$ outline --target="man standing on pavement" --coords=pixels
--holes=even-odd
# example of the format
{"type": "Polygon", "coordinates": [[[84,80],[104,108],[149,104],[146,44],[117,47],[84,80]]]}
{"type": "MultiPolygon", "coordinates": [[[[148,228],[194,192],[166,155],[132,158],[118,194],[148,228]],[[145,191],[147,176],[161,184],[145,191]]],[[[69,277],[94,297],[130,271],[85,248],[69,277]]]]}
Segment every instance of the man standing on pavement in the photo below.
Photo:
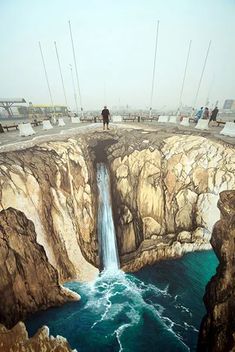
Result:
{"type": "Polygon", "coordinates": [[[110,113],[106,106],[104,106],[104,109],[103,109],[101,114],[103,118],[103,130],[105,130],[105,125],[107,126],[107,130],[109,130],[109,126],[108,128],[109,123],[109,119],[110,113]]]}
{"type": "Polygon", "coordinates": [[[216,123],[216,118],[219,111],[219,108],[218,110],[217,105],[211,113],[211,114],[210,118],[209,123],[212,121],[215,121],[216,123]]]}

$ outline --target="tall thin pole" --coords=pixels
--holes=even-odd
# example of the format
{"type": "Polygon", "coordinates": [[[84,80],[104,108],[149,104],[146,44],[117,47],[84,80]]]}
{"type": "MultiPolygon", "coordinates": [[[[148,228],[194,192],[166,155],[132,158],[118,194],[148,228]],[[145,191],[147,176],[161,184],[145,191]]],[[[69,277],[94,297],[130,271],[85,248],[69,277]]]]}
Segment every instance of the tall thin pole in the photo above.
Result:
{"type": "Polygon", "coordinates": [[[80,87],[78,75],[78,71],[77,67],[76,58],[74,47],[74,45],[72,33],[71,25],[70,21],[68,21],[69,25],[70,34],[72,47],[74,63],[75,70],[76,76],[77,85],[79,97],[81,109],[82,115],[83,118],[83,112],[82,101],[80,87]]]}
{"type": "Polygon", "coordinates": [[[70,69],[72,81],[73,90],[74,94],[75,103],[77,112],[78,112],[78,105],[76,92],[74,78],[72,69],[72,65],[70,63],[70,69]]]}
{"type": "Polygon", "coordinates": [[[104,93],[104,106],[108,105],[107,104],[106,99],[106,80],[104,83],[103,95],[104,93]]]}
{"type": "Polygon", "coordinates": [[[209,42],[208,48],[206,54],[206,56],[204,62],[202,71],[199,82],[195,98],[193,106],[194,109],[196,106],[197,101],[200,88],[202,80],[206,65],[209,52],[211,44],[211,39],[209,42]]]}
{"type": "Polygon", "coordinates": [[[42,61],[44,69],[44,71],[46,79],[47,84],[50,97],[51,103],[51,104],[53,108],[54,113],[55,113],[55,109],[53,100],[51,90],[50,88],[48,76],[45,63],[43,54],[41,44],[39,40],[39,45],[42,61]]]}
{"type": "Polygon", "coordinates": [[[150,102],[149,117],[151,117],[152,109],[152,104],[154,88],[155,80],[155,76],[156,62],[156,58],[158,45],[158,41],[159,25],[159,21],[158,19],[157,26],[156,36],[155,43],[154,60],[153,68],[152,81],[151,91],[150,102]]]}
{"type": "Polygon", "coordinates": [[[182,99],[184,87],[186,76],[188,65],[190,53],[191,48],[192,40],[190,40],[189,45],[187,56],[185,67],[183,79],[182,84],[180,95],[179,102],[179,106],[178,110],[179,112],[182,106],[182,99]]]}
{"type": "Polygon", "coordinates": [[[68,106],[66,94],[64,83],[62,72],[61,67],[59,56],[58,52],[57,47],[56,41],[54,41],[55,49],[58,63],[59,69],[61,80],[63,91],[65,102],[67,108],[68,106]]]}
{"type": "Polygon", "coordinates": [[[213,86],[215,78],[215,75],[212,76],[214,77],[212,77],[208,91],[206,102],[205,106],[208,106],[210,102],[211,91],[212,91],[213,86]]]}

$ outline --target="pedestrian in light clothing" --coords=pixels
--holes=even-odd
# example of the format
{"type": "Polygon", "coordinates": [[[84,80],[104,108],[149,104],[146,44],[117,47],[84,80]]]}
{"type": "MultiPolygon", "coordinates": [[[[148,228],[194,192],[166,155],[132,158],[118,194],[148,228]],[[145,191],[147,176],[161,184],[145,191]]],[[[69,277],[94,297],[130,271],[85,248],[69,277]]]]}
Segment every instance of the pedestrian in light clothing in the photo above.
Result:
{"type": "Polygon", "coordinates": [[[196,124],[202,116],[203,111],[203,107],[201,107],[200,110],[198,110],[195,116],[196,124]]]}
{"type": "Polygon", "coordinates": [[[105,105],[103,110],[102,110],[101,114],[103,118],[103,130],[105,130],[105,124],[107,128],[107,130],[109,130],[109,126],[108,128],[109,123],[109,119],[110,113],[106,106],[105,105]]]}
{"type": "Polygon", "coordinates": [[[203,115],[202,119],[208,119],[209,117],[209,110],[206,106],[203,113],[203,115]]]}

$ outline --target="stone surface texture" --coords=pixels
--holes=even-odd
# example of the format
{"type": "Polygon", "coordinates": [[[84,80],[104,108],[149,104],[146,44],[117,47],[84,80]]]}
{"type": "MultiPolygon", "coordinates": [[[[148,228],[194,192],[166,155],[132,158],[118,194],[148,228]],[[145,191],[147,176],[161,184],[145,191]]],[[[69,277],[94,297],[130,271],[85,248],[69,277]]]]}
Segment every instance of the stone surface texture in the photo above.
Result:
{"type": "MultiPolygon", "coordinates": [[[[195,136],[188,132],[168,132],[167,127],[160,132],[149,129],[115,129],[106,132],[90,131],[79,136],[64,137],[60,135],[60,140],[39,142],[29,147],[0,153],[0,208],[1,214],[0,230],[5,217],[14,215],[18,222],[23,221],[35,229],[32,240],[26,241],[27,250],[17,236],[22,237],[23,229],[8,221],[2,238],[3,244],[0,248],[0,257],[4,259],[1,269],[6,277],[0,284],[1,293],[7,289],[14,291],[15,283],[9,279],[12,269],[16,276],[17,294],[27,304],[20,309],[12,294],[12,302],[21,313],[25,310],[32,311],[45,303],[35,304],[34,298],[30,298],[26,301],[27,293],[32,294],[27,285],[32,288],[35,282],[36,268],[27,269],[28,261],[38,252],[38,266],[45,265],[49,276],[51,275],[51,285],[70,280],[91,280],[98,274],[99,260],[99,248],[97,230],[97,205],[96,162],[106,162],[110,171],[113,211],[121,268],[126,271],[135,271],[148,264],[152,264],[161,259],[180,256],[187,252],[191,251],[211,248],[210,239],[213,227],[220,215],[216,205],[221,191],[235,190],[235,155],[233,146],[209,137],[205,131],[195,136]],[[9,266],[7,259],[8,247],[11,255],[9,266]],[[14,233],[14,241],[9,240],[10,233],[14,233]],[[27,272],[27,281],[23,278],[27,272]]],[[[57,300],[46,298],[51,305],[58,304],[57,300]]],[[[13,313],[8,310],[5,316],[9,316],[13,313]]]]}
{"type": "Polygon", "coordinates": [[[6,329],[4,325],[0,325],[0,352],[76,352],[76,350],[72,350],[69,345],[66,339],[60,336],[53,337],[49,335],[49,329],[45,326],[39,329],[37,333],[33,337],[29,338],[25,325],[21,321],[10,330],[6,329]]]}
{"type": "Polygon", "coordinates": [[[212,248],[209,242],[213,226],[219,218],[219,211],[216,205],[220,191],[235,189],[235,158],[234,147],[220,141],[210,139],[203,135],[170,134],[162,131],[160,135],[156,131],[137,129],[133,130],[117,129],[106,133],[88,132],[79,137],[73,137],[58,141],[45,142],[17,152],[0,153],[0,171],[1,175],[0,194],[0,209],[11,207],[20,210],[34,223],[38,241],[44,248],[49,261],[58,271],[61,281],[74,279],[85,280],[95,278],[99,264],[99,247],[96,230],[97,210],[96,162],[106,162],[110,171],[112,188],[113,210],[121,265],[124,270],[135,271],[147,264],[151,264],[160,259],[179,256],[188,251],[212,248]]]}
{"type": "Polygon", "coordinates": [[[25,150],[0,154],[0,210],[12,207],[23,212],[27,218],[34,223],[38,243],[44,247],[49,261],[59,272],[59,276],[62,281],[74,279],[84,280],[94,278],[98,271],[89,261],[96,262],[97,248],[95,241],[95,231],[96,221],[94,199],[91,192],[92,175],[89,170],[93,169],[85,159],[84,153],[76,140],[71,139],[66,142],[50,142],[25,150]]]}
{"type": "Polygon", "coordinates": [[[0,323],[4,323],[8,327],[13,325],[20,319],[24,319],[28,313],[35,312],[53,306],[60,305],[66,302],[80,299],[80,296],[60,286],[56,269],[49,263],[44,250],[42,246],[37,243],[35,230],[32,221],[28,220],[22,212],[12,208],[0,211],[0,246],[1,250],[0,261],[0,323]]]}
{"type": "Polygon", "coordinates": [[[158,140],[155,134],[149,132],[147,145],[146,140],[147,134],[136,133],[129,136],[128,143],[123,140],[128,136],[121,137],[119,141],[111,146],[107,152],[112,179],[112,187],[114,203],[114,210],[120,259],[122,266],[125,270],[137,270],[145,264],[151,264],[160,259],[179,256],[189,251],[211,248],[209,242],[213,226],[220,216],[217,202],[221,191],[235,189],[235,157],[234,148],[205,138],[201,136],[185,136],[177,135],[158,140]]]}
{"type": "Polygon", "coordinates": [[[235,351],[235,264],[235,191],[225,192],[220,193],[220,198],[218,205],[221,212],[221,219],[215,225],[211,241],[212,246],[219,260],[219,264],[216,275],[212,278],[206,288],[206,293],[204,297],[207,313],[202,322],[199,336],[198,351],[219,352],[235,351]]]}

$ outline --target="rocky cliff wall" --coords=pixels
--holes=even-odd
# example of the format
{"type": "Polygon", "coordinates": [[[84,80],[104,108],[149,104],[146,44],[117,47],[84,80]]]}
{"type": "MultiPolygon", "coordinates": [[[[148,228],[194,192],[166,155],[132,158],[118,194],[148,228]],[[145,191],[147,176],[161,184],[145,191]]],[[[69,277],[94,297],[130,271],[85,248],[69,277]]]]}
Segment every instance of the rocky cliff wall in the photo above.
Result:
{"type": "MultiPolygon", "coordinates": [[[[35,230],[34,239],[24,252],[23,241],[16,245],[20,247],[19,255],[10,241],[7,245],[5,239],[0,249],[0,255],[6,259],[2,262],[3,280],[0,284],[0,290],[10,292],[6,311],[2,308],[3,320],[14,313],[10,309],[11,304],[16,306],[17,318],[29,311],[34,311],[60,302],[55,298],[47,296],[42,301],[40,290],[38,295],[33,296],[34,279],[37,275],[32,260],[35,250],[38,254],[38,266],[43,265],[53,287],[58,287],[57,271],[61,281],[73,279],[90,279],[97,275],[99,266],[97,233],[96,226],[97,193],[95,163],[99,161],[106,162],[110,170],[112,186],[113,211],[118,241],[118,246],[121,265],[124,270],[137,270],[144,265],[153,263],[160,259],[179,256],[188,251],[210,248],[209,242],[213,225],[219,218],[219,212],[216,206],[220,191],[235,189],[235,156],[233,147],[201,136],[159,134],[155,132],[139,130],[134,131],[118,130],[105,133],[88,133],[79,138],[73,138],[63,141],[48,142],[26,149],[0,154],[0,209],[2,216],[0,223],[4,222],[4,217],[11,206],[13,213],[20,211],[19,217],[33,223],[35,230]],[[11,269],[17,279],[17,286],[11,279],[11,269]],[[7,252],[11,253],[11,265],[7,264],[7,252]],[[17,300],[18,295],[23,301],[17,300]]],[[[15,239],[23,230],[8,221],[5,236],[14,232],[15,239]]],[[[46,289],[42,286],[45,294],[46,289]]]]}
{"type": "MultiPolygon", "coordinates": [[[[220,191],[235,189],[235,155],[233,147],[204,136],[176,135],[139,130],[134,131],[118,130],[108,133],[91,133],[80,137],[57,142],[48,142],[25,149],[0,154],[0,268],[1,320],[9,325],[28,313],[75,298],[59,287],[59,280],[81,279],[92,279],[97,273],[99,264],[96,225],[97,193],[95,169],[96,160],[107,162],[111,174],[114,218],[117,232],[119,252],[122,268],[126,270],[136,270],[159,259],[178,256],[188,251],[209,248],[209,242],[213,225],[219,218],[219,212],[216,206],[220,191]]],[[[232,336],[234,325],[231,314],[234,310],[233,302],[234,292],[234,240],[229,237],[226,226],[233,232],[226,200],[221,198],[225,205],[221,206],[223,217],[223,221],[216,225],[213,245],[221,259],[220,274],[209,287],[205,298],[208,309],[208,314],[202,326],[201,341],[203,348],[208,345],[208,337],[211,341],[207,351],[221,351],[225,348],[232,346],[232,336]],[[213,333],[222,349],[213,350],[215,341],[213,333]],[[226,327],[227,320],[232,322],[230,327],[226,327]]]]}
{"type": "Polygon", "coordinates": [[[211,241],[212,246],[220,262],[216,274],[209,283],[206,288],[206,293],[204,297],[207,313],[201,325],[198,346],[198,352],[204,351],[213,352],[222,352],[235,351],[235,264],[235,191],[231,192],[222,192],[218,204],[221,214],[221,218],[215,225],[211,241]]]}
{"type": "Polygon", "coordinates": [[[154,131],[132,130],[118,130],[107,133],[88,133],[78,138],[71,138],[65,141],[49,142],[20,151],[0,155],[0,171],[1,175],[0,196],[0,208],[5,209],[10,206],[20,210],[34,223],[38,241],[45,249],[49,261],[58,271],[61,280],[94,278],[99,264],[96,226],[97,192],[95,162],[100,161],[107,162],[111,175],[114,218],[117,234],[120,260],[123,270],[137,270],[144,265],[153,263],[159,259],[179,256],[188,251],[211,248],[209,242],[213,225],[219,219],[219,211],[216,205],[220,191],[235,189],[235,155],[233,147],[201,136],[158,134],[154,131]]]}
{"type": "Polygon", "coordinates": [[[38,330],[38,332],[31,338],[29,338],[25,325],[21,322],[20,322],[10,330],[6,329],[3,325],[0,325],[0,352],[8,352],[6,351],[15,352],[72,352],[76,352],[76,350],[72,350],[69,345],[66,339],[60,336],[54,337],[49,335],[49,329],[45,326],[38,330]]]}
{"type": "Polygon", "coordinates": [[[53,306],[62,304],[68,301],[80,299],[78,295],[60,286],[56,269],[49,263],[44,250],[42,246],[37,243],[35,229],[32,221],[28,220],[22,212],[12,208],[0,211],[0,247],[1,251],[0,260],[0,323],[4,323],[7,326],[11,326],[21,319],[23,319],[30,313],[53,306]]]}
{"type": "Polygon", "coordinates": [[[97,263],[96,220],[95,211],[96,207],[94,193],[90,190],[93,183],[93,166],[89,164],[89,157],[86,161],[86,151],[78,140],[70,139],[65,142],[50,142],[20,151],[4,153],[0,153],[0,210],[12,207],[21,211],[34,223],[38,243],[42,245],[45,250],[49,261],[58,271],[61,280],[77,279],[81,280],[94,278],[97,273],[97,269],[89,263],[97,263]]]}
{"type": "Polygon", "coordinates": [[[158,139],[155,133],[139,131],[132,135],[121,136],[118,142],[109,147],[107,155],[111,171],[115,221],[117,232],[120,260],[124,270],[137,270],[144,265],[153,263],[159,259],[179,256],[186,252],[201,249],[211,248],[209,242],[213,226],[219,218],[219,211],[216,206],[220,191],[235,189],[235,154],[233,148],[200,136],[183,136],[179,135],[158,139]]]}

